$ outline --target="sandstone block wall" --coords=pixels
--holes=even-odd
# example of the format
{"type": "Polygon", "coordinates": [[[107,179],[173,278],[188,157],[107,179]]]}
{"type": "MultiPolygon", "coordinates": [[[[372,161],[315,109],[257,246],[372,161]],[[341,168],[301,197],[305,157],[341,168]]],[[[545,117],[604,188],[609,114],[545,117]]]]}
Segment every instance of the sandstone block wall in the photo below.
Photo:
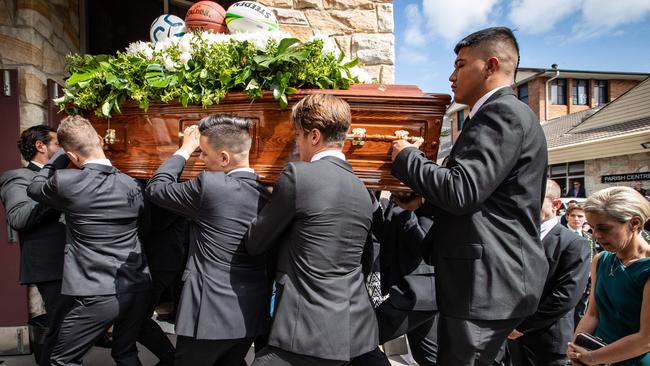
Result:
{"type": "Polygon", "coordinates": [[[290,33],[300,39],[305,40],[318,32],[333,37],[341,51],[352,58],[358,57],[372,78],[384,83],[394,83],[395,65],[395,44],[392,0],[258,0],[263,4],[273,8],[281,25],[281,29],[290,33]]]}
{"type": "Polygon", "coordinates": [[[78,0],[0,0],[0,43],[2,47],[0,54],[0,68],[18,69],[19,81],[21,130],[46,121],[47,91],[47,79],[51,78],[62,84],[64,79],[65,55],[79,51],[79,33],[78,0]]]}

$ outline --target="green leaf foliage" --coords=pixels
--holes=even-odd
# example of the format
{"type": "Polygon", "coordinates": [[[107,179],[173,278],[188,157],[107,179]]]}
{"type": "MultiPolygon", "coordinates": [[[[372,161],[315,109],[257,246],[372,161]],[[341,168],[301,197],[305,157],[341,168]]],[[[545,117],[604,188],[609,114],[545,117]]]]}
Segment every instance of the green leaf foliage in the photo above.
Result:
{"type": "Polygon", "coordinates": [[[274,39],[270,38],[264,43],[225,37],[218,42],[206,35],[190,35],[178,41],[165,44],[139,43],[131,45],[126,52],[118,52],[114,55],[68,55],[66,69],[70,74],[63,97],[56,100],[62,110],[75,113],[78,109],[93,110],[99,116],[110,117],[111,113],[120,113],[119,107],[122,102],[133,99],[145,111],[151,102],[165,103],[177,101],[183,105],[201,105],[205,107],[219,102],[230,91],[242,91],[252,98],[261,97],[264,90],[270,90],[282,109],[288,106],[288,96],[296,92],[298,88],[348,89],[352,83],[360,83],[359,77],[354,76],[353,68],[358,68],[359,60],[347,60],[343,55],[323,51],[323,40],[317,38],[305,43],[293,38],[274,39]]]}

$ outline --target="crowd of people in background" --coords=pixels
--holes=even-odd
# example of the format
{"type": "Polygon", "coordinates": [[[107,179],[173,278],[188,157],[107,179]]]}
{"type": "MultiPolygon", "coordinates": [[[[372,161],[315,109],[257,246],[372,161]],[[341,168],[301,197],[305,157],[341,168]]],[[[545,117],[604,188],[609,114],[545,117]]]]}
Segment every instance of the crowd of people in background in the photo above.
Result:
{"type": "Polygon", "coordinates": [[[0,192],[10,225],[19,232],[21,245],[21,283],[37,285],[47,309],[48,333],[37,361],[41,365],[81,365],[85,354],[112,328],[112,355],[117,365],[139,365],[137,341],[159,357],[159,365],[241,365],[252,346],[256,350],[253,365],[390,365],[380,345],[405,334],[415,359],[419,365],[650,365],[650,245],[643,230],[650,217],[650,206],[642,187],[610,187],[588,195],[578,180],[563,195],[587,200],[569,205],[562,217],[561,186],[546,178],[548,146],[536,116],[510,89],[519,63],[519,46],[510,28],[496,27],[474,32],[456,45],[454,69],[449,79],[457,102],[470,106],[469,116],[446,162],[441,166],[428,159],[415,143],[397,139],[392,145],[392,173],[413,192],[369,192],[348,163],[342,149],[351,123],[351,109],[344,100],[328,94],[311,94],[293,106],[291,119],[299,160],[286,165],[270,191],[249,164],[250,120],[228,115],[211,115],[185,130],[182,146],[144,183],[117,170],[104,155],[102,139],[84,117],[65,117],[57,131],[39,125],[22,132],[18,147],[29,166],[2,174],[0,192]],[[151,317],[164,291],[179,287],[175,346],[151,317]],[[198,148],[206,170],[188,181],[179,180],[188,159],[198,148]],[[378,279],[379,296],[371,299],[367,278],[378,279]],[[583,342],[583,338],[600,340],[599,348],[583,342]]]}

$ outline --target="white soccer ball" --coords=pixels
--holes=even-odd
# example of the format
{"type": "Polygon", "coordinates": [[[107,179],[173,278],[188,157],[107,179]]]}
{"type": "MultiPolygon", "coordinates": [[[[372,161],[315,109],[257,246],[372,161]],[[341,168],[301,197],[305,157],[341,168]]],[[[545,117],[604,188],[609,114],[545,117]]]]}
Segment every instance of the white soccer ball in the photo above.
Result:
{"type": "Polygon", "coordinates": [[[228,30],[232,33],[267,31],[274,31],[279,29],[278,22],[273,12],[265,6],[259,3],[252,1],[240,1],[231,5],[226,12],[226,22],[228,30]]]}
{"type": "Polygon", "coordinates": [[[159,42],[171,38],[175,38],[182,37],[185,32],[185,22],[177,16],[170,14],[164,14],[155,19],[151,25],[150,30],[150,38],[152,42],[159,42]]]}

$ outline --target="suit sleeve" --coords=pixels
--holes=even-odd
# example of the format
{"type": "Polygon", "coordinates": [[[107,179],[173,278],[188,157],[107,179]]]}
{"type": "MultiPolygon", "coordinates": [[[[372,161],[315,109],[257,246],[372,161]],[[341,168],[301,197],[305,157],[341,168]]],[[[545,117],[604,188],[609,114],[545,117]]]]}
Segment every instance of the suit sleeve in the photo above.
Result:
{"type": "Polygon", "coordinates": [[[197,216],[200,207],[202,190],[202,174],[195,178],[184,182],[177,182],[184,168],[186,161],[182,156],[174,155],[162,164],[148,183],[145,190],[145,197],[150,201],[160,207],[182,216],[193,218],[197,216]]]}
{"type": "Polygon", "coordinates": [[[479,112],[472,124],[463,134],[458,143],[457,152],[448,169],[441,167],[426,158],[423,152],[415,148],[407,148],[400,152],[392,166],[392,174],[433,204],[454,215],[462,215],[475,211],[489,197],[511,172],[521,151],[523,139],[523,130],[515,113],[507,108],[501,108],[497,105],[479,112]]]}
{"type": "Polygon", "coordinates": [[[46,205],[39,203],[28,197],[27,192],[27,188],[31,182],[28,178],[16,171],[12,171],[7,173],[3,178],[2,186],[0,189],[0,195],[5,208],[7,221],[12,228],[19,231],[30,229],[37,226],[41,223],[50,219],[54,216],[60,215],[60,212],[46,205]]]}
{"type": "Polygon", "coordinates": [[[547,296],[541,299],[536,313],[524,320],[516,329],[524,333],[547,327],[556,321],[576,306],[586,288],[588,281],[590,266],[590,248],[588,240],[578,237],[571,242],[559,257],[557,267],[552,279],[553,283],[553,287],[547,296]]]}
{"type": "Polygon", "coordinates": [[[296,213],[296,177],[294,165],[290,163],[284,169],[275,184],[270,200],[261,211],[257,218],[253,220],[251,226],[244,237],[244,241],[245,247],[249,254],[254,255],[258,255],[263,253],[276,246],[278,240],[289,227],[293,221],[296,213]]]}
{"type": "Polygon", "coordinates": [[[66,167],[70,161],[63,149],[59,149],[52,157],[48,163],[40,170],[38,174],[34,176],[31,183],[27,189],[27,195],[34,200],[58,209],[62,210],[68,202],[67,198],[59,192],[60,183],[57,171],[66,167]]]}

